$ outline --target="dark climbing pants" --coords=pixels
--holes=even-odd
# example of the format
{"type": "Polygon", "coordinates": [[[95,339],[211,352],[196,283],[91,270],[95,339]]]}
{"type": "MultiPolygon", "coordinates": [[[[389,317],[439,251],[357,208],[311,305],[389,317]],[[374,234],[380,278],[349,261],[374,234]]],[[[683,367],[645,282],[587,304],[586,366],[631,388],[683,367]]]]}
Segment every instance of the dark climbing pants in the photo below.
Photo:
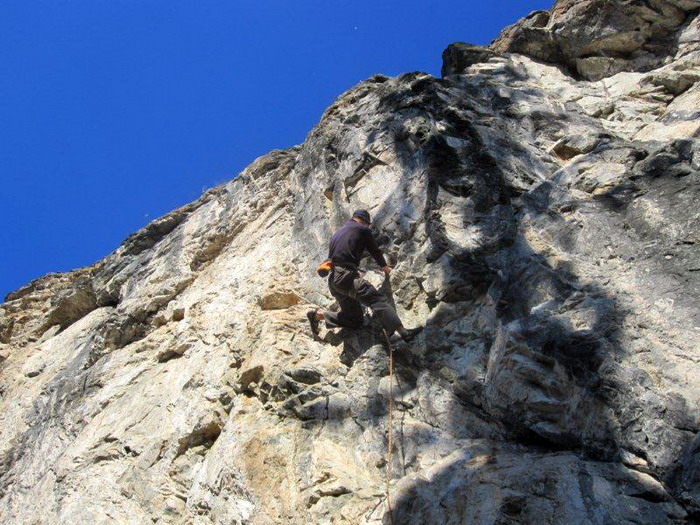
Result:
{"type": "Polygon", "coordinates": [[[363,310],[362,305],[369,307],[378,318],[386,331],[390,335],[402,325],[397,313],[384,294],[380,293],[374,286],[362,278],[356,270],[339,267],[335,267],[329,276],[328,281],[330,292],[337,301],[340,307],[338,312],[323,311],[327,327],[344,327],[352,329],[360,328],[363,324],[363,310]]]}

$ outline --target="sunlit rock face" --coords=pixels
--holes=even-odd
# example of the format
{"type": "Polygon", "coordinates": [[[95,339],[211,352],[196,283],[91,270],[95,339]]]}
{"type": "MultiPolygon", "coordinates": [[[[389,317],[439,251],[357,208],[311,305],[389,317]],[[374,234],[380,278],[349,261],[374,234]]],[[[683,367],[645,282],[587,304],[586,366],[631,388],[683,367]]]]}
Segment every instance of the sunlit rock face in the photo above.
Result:
{"type": "Polygon", "coordinates": [[[559,0],[549,12],[537,11],[505,29],[490,46],[494,51],[523,53],[544,61],[561,64],[582,78],[589,80],[598,80],[622,71],[647,71],[669,63],[695,51],[700,47],[699,33],[700,27],[695,16],[699,7],[698,0],[651,0],[640,2],[633,0],[559,0]]]}
{"type": "Polygon", "coordinates": [[[260,157],[235,179],[130,236],[118,250],[90,268],[47,276],[9,295],[0,308],[0,518],[13,523],[689,523],[700,518],[700,175],[700,100],[697,1],[651,2],[670,17],[638,15],[647,22],[638,35],[606,11],[644,10],[635,2],[558,2],[551,12],[534,14],[510,28],[488,49],[458,44],[446,50],[443,79],[420,73],[372,77],[340,96],[300,146],[260,157]],[[391,296],[406,325],[427,327],[415,344],[394,347],[394,377],[376,319],[354,332],[310,334],[304,314],[312,306],[333,307],[326,284],[313,270],[325,257],[329,235],[358,207],[370,209],[376,235],[396,268],[386,281],[368,260],[366,277],[391,296]],[[626,64],[591,75],[578,65],[613,52],[626,64]],[[388,450],[390,394],[393,401],[392,450],[388,450]]]}

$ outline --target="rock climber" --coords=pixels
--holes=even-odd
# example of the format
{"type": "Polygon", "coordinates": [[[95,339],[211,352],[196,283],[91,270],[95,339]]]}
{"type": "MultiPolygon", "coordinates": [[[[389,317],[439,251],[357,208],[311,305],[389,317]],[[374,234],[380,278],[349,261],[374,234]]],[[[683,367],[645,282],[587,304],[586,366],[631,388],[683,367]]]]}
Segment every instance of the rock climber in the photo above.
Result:
{"type": "Polygon", "coordinates": [[[329,248],[329,259],[333,265],[328,278],[328,285],[331,293],[340,306],[339,312],[323,311],[316,309],[310,310],[307,315],[313,333],[318,335],[319,321],[324,320],[328,328],[342,327],[350,329],[360,328],[363,324],[363,305],[368,306],[379,319],[389,337],[396,331],[405,342],[410,342],[422,331],[423,327],[408,329],[404,327],[395,310],[385,295],[381,293],[371,284],[362,278],[359,271],[359,264],[366,249],[387,277],[393,270],[387,263],[370,229],[370,215],[367,210],[360,209],[355,211],[352,216],[331,238],[329,248]]]}

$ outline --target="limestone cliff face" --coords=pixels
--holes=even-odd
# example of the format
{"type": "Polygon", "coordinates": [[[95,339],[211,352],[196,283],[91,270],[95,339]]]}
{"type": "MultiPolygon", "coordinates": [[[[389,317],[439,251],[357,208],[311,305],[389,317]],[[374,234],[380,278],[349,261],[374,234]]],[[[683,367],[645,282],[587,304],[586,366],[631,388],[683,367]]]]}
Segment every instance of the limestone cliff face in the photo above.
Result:
{"type": "Polygon", "coordinates": [[[700,517],[700,139],[700,67],[698,1],[598,2],[565,0],[508,28],[489,49],[457,44],[445,51],[444,79],[421,73],[372,77],[337,98],[301,146],[260,157],[237,178],[131,235],[117,251],[90,268],[44,277],[9,295],[0,310],[0,518],[7,523],[648,523],[691,522],[700,517]],[[369,208],[385,252],[397,263],[389,281],[368,264],[366,275],[393,298],[406,325],[426,324],[417,344],[395,348],[395,375],[391,390],[387,355],[375,321],[358,332],[310,334],[303,314],[313,304],[331,308],[332,299],[314,267],[325,257],[328,236],[357,207],[369,208]],[[387,455],[389,391],[394,395],[394,449],[387,455]],[[613,16],[631,9],[646,23],[613,16]],[[385,497],[385,478],[390,477],[391,513],[385,497]]]}

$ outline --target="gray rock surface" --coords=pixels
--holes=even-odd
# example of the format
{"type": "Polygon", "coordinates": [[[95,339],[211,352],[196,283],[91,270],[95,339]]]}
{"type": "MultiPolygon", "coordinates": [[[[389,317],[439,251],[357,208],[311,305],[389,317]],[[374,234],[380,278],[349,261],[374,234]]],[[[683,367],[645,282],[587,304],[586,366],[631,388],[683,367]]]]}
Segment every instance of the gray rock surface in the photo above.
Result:
{"type": "Polygon", "coordinates": [[[558,2],[550,13],[536,13],[507,30],[490,52],[458,45],[446,53],[442,80],[423,73],[372,77],[340,96],[300,146],[262,156],[233,180],[131,235],[118,250],[90,268],[44,277],[9,295],[0,307],[0,520],[12,523],[689,523],[700,518],[700,223],[699,58],[695,1],[605,2],[558,2]],[[392,297],[406,325],[426,325],[416,344],[396,346],[393,381],[388,374],[388,356],[375,320],[357,332],[309,334],[304,313],[312,305],[333,306],[325,283],[313,271],[326,254],[328,236],[358,206],[370,209],[383,250],[397,263],[389,281],[368,263],[366,276],[392,297]],[[653,8],[672,15],[664,21],[650,15],[636,48],[621,52],[618,19],[601,17],[599,26],[585,25],[577,13],[653,8]],[[589,82],[571,77],[573,50],[589,46],[592,59],[616,46],[629,69],[589,82]],[[393,396],[393,450],[388,450],[389,398],[393,396]],[[633,54],[653,52],[655,58],[638,67],[633,54]],[[663,38],[679,44],[666,50],[651,45],[663,38]]]}

